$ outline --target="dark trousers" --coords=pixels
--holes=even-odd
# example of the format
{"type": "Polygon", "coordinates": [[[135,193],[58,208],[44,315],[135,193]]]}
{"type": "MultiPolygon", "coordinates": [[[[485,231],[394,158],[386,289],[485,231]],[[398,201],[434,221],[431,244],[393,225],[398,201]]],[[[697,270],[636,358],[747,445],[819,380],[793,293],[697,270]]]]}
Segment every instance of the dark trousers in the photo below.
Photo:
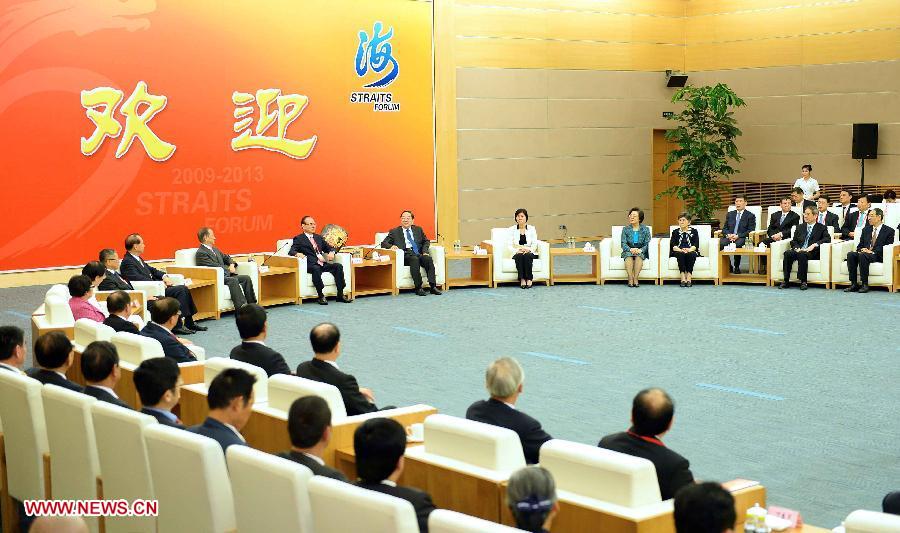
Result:
{"type": "Polygon", "coordinates": [[[533,280],[532,268],[533,262],[536,256],[530,252],[525,253],[515,253],[512,258],[514,259],[519,279],[528,281],[533,280]]]}
{"type": "Polygon", "coordinates": [[[791,270],[795,261],[798,263],[798,268],[797,277],[800,282],[807,282],[807,276],[808,261],[811,259],[818,259],[818,248],[812,252],[808,252],[790,249],[784,253],[783,261],[784,281],[789,283],[791,270]]]}
{"type": "MultiPolygon", "coordinates": [[[[740,267],[741,259],[741,255],[734,255],[733,260],[734,268],[737,269],[740,267]]],[[[720,250],[732,242],[725,237],[720,237],[720,250]]],[[[737,248],[742,248],[746,242],[746,238],[739,238],[734,241],[737,248]]]]}
{"type": "Polygon", "coordinates": [[[693,252],[688,253],[680,252],[673,252],[674,256],[677,260],[679,271],[682,273],[692,273],[695,262],[696,262],[697,254],[693,252]]]}
{"type": "Polygon", "coordinates": [[[324,284],[322,280],[322,273],[325,272],[331,273],[335,280],[337,295],[340,297],[343,293],[345,285],[345,280],[343,270],[343,266],[339,263],[325,263],[321,266],[317,262],[313,263],[308,263],[307,268],[308,273],[312,276],[313,283],[319,297],[323,297],[324,284]]]}
{"type": "Polygon", "coordinates": [[[224,281],[230,292],[235,311],[247,303],[256,303],[257,301],[250,276],[244,275],[230,274],[226,271],[224,281]]]}
{"type": "MultiPolygon", "coordinates": [[[[165,296],[176,299],[179,303],[183,318],[185,324],[194,324],[193,317],[197,310],[189,290],[186,286],[182,285],[178,286],[165,287],[165,296]]],[[[152,307],[152,302],[149,303],[152,307]]]]}
{"type": "Polygon", "coordinates": [[[410,269],[410,273],[413,279],[414,285],[417,290],[422,287],[422,280],[420,268],[425,269],[428,282],[431,288],[436,288],[435,270],[433,260],[430,255],[415,254],[408,250],[405,254],[405,261],[410,269]]]}
{"type": "Polygon", "coordinates": [[[857,268],[859,273],[860,284],[864,285],[868,284],[869,267],[871,263],[881,262],[874,254],[852,251],[847,254],[847,264],[849,273],[849,277],[851,284],[857,284],[857,268]]]}

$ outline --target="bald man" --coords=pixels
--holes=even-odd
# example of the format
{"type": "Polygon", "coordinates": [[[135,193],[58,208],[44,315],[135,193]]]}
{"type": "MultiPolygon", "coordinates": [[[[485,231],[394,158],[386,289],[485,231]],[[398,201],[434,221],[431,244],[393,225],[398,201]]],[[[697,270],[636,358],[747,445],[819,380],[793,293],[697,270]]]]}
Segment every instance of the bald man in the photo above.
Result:
{"type": "Polygon", "coordinates": [[[680,488],[693,483],[694,479],[689,467],[688,460],[665,446],[660,438],[671,429],[674,416],[674,404],[671,398],[663,389],[651,388],[640,391],[634,398],[631,418],[632,426],[628,431],[605,436],[599,443],[599,447],[649,460],[655,465],[662,500],[671,499],[680,488]]]}

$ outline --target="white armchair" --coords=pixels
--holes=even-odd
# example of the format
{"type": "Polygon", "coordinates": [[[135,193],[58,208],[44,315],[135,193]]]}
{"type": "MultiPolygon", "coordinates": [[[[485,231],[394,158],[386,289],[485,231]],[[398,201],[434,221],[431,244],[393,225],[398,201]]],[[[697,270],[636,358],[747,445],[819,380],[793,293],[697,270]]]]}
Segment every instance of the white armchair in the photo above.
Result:
{"type": "MultiPolygon", "coordinates": [[[[820,258],[816,260],[809,260],[807,264],[807,282],[811,284],[824,284],[826,288],[830,288],[832,267],[831,258],[832,248],[836,243],[826,243],[819,247],[820,258]]],[[[784,255],[790,246],[790,239],[783,239],[779,241],[773,241],[771,245],[771,274],[773,282],[784,282],[783,260],[784,255]]],[[[792,269],[790,281],[798,282],[798,267],[796,263],[792,269]]],[[[833,238],[833,228],[829,227],[829,232],[833,238]]],[[[791,231],[792,237],[796,226],[791,231]]]]}
{"type": "MultiPolygon", "coordinates": [[[[612,237],[603,239],[600,243],[601,284],[611,280],[627,280],[628,276],[625,270],[625,261],[621,256],[622,251],[621,244],[621,234],[624,226],[612,226],[612,237]]],[[[655,283],[659,283],[659,245],[660,239],[655,237],[650,240],[648,247],[648,258],[644,260],[638,280],[651,280],[655,283]]],[[[652,226],[648,226],[652,236],[653,230],[652,226]]]]}
{"type": "MultiPolygon", "coordinates": [[[[295,258],[297,262],[298,272],[298,290],[301,298],[313,298],[318,296],[312,280],[312,276],[307,270],[307,263],[306,259],[295,258]]],[[[345,277],[345,285],[344,293],[348,296],[352,293],[351,276],[351,262],[352,256],[348,253],[336,253],[334,262],[342,265],[345,277]]],[[[321,275],[324,286],[323,293],[327,296],[335,296],[337,291],[334,276],[330,273],[325,272],[321,275]]],[[[289,245],[293,239],[279,239],[276,244],[276,249],[280,251],[275,255],[288,257],[289,245]]]]}
{"type": "MultiPolygon", "coordinates": [[[[848,252],[856,250],[858,239],[836,242],[831,245],[831,283],[832,287],[849,284],[849,271],[846,260],[848,252]]],[[[893,289],[893,273],[895,249],[898,245],[897,232],[895,231],[894,243],[884,246],[883,251],[884,262],[880,263],[872,263],[869,268],[868,286],[883,286],[893,289]]]]}
{"type": "MultiPolygon", "coordinates": [[[[493,259],[493,280],[495,284],[513,282],[518,282],[518,276],[512,250],[508,248],[509,238],[509,228],[492,228],[490,240],[483,242],[492,247],[493,259]]],[[[550,270],[549,264],[550,246],[548,242],[538,240],[537,258],[533,262],[532,267],[533,281],[538,282],[543,282],[549,286],[550,270]]]]}
{"type": "MultiPolygon", "coordinates": [[[[401,249],[396,255],[396,284],[398,289],[410,289],[414,288],[414,283],[411,275],[409,266],[406,264],[404,255],[401,249]]],[[[439,289],[445,283],[445,251],[443,246],[435,244],[429,244],[429,254],[433,259],[436,281],[439,289]]],[[[378,248],[387,236],[387,232],[375,234],[375,242],[374,247],[378,248]]],[[[424,268],[420,268],[424,287],[428,283],[424,268]]]]}
{"type": "MultiPolygon", "coordinates": [[[[717,239],[712,238],[711,225],[696,225],[692,228],[698,229],[699,245],[698,250],[701,256],[696,259],[693,271],[692,280],[712,280],[715,284],[719,276],[718,270],[719,264],[719,248],[717,239]]],[[[681,280],[676,257],[673,257],[671,237],[660,238],[659,251],[659,262],[660,270],[659,275],[661,285],[666,280],[681,280]]],[[[670,226],[670,235],[679,226],[670,226]]]]}
{"type": "MultiPolygon", "coordinates": [[[[197,248],[184,249],[177,250],[175,254],[175,267],[186,267],[196,271],[203,271],[209,273],[208,279],[215,278],[216,284],[217,300],[219,312],[233,310],[233,305],[230,293],[224,283],[224,271],[216,267],[205,267],[197,266],[196,261],[196,256],[197,248]]],[[[256,262],[236,262],[236,268],[237,274],[246,275],[250,277],[255,293],[259,295],[259,285],[258,268],[256,262]]]]}
{"type": "Polygon", "coordinates": [[[844,528],[846,533],[888,533],[900,531],[900,516],[873,511],[863,510],[855,510],[848,515],[844,522],[844,528]]]}

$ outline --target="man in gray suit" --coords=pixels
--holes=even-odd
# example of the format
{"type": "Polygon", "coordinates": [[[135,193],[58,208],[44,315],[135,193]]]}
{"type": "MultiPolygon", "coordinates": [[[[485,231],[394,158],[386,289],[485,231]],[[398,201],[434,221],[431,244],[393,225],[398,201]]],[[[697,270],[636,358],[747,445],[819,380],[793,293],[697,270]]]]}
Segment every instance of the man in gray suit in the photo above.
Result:
{"type": "Polygon", "coordinates": [[[201,227],[198,232],[198,239],[201,245],[198,249],[196,255],[196,262],[198,266],[223,268],[224,274],[224,281],[230,292],[235,311],[239,309],[246,303],[256,303],[257,301],[251,279],[248,275],[240,275],[236,273],[236,263],[226,254],[214,247],[216,238],[212,229],[208,227],[201,227]]]}

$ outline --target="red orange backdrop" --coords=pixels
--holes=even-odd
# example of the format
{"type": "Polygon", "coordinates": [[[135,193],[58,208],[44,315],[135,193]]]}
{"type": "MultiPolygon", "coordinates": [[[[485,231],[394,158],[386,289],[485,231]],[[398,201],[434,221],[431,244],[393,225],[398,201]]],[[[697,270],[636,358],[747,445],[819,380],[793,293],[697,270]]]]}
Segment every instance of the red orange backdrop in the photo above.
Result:
{"type": "MultiPolygon", "coordinates": [[[[196,230],[204,224],[215,228],[220,248],[231,253],[273,250],[276,240],[297,234],[301,215],[314,215],[320,227],[333,222],[348,229],[351,243],[373,243],[375,232],[397,225],[401,209],[414,209],[417,223],[434,237],[434,175],[432,81],[432,4],[405,0],[189,0],[78,0],[61,4],[54,0],[33,0],[0,7],[0,170],[3,204],[0,238],[0,271],[81,264],[96,259],[99,248],[112,247],[122,253],[124,236],[136,230],[146,238],[148,259],[172,257],[175,249],[196,246],[196,230]],[[255,93],[266,88],[308,98],[308,105],[284,132],[284,138],[299,141],[317,138],[312,152],[303,160],[266,149],[232,149],[240,113],[233,92],[255,93]],[[149,94],[166,97],[165,107],[145,123],[154,134],[176,149],[164,162],[152,159],[139,136],[119,159],[115,154],[127,132],[125,103],[142,80],[149,94]],[[82,98],[82,92],[105,86],[122,92],[122,99],[112,116],[122,128],[117,138],[107,137],[92,155],[85,155],[80,144],[96,131],[82,98]],[[374,54],[363,77],[357,74],[356,59],[361,30],[371,40],[376,22],[384,24],[380,35],[394,29],[388,43],[399,70],[396,79],[384,88],[364,88],[392,71],[392,65],[377,73],[374,54]],[[389,92],[399,111],[375,112],[373,104],[350,103],[353,92],[389,92]]],[[[278,120],[261,135],[278,138],[278,120]]],[[[252,125],[255,129],[262,115],[253,101],[252,125]]],[[[266,111],[275,118],[279,107],[273,102],[266,111]]],[[[147,103],[136,106],[137,116],[148,109],[147,103]]]]}

